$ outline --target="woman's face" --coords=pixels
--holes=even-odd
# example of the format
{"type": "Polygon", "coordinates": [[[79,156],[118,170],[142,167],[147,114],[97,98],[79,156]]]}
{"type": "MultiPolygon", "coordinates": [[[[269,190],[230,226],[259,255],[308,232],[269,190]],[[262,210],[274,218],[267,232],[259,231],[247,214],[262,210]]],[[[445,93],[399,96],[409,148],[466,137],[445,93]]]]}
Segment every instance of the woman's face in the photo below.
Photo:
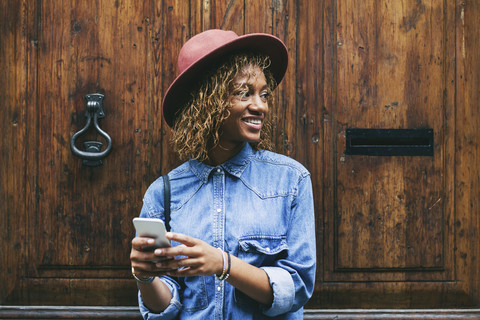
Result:
{"type": "Polygon", "coordinates": [[[257,142],[260,138],[260,133],[266,116],[268,112],[268,106],[267,99],[271,93],[268,87],[265,75],[258,66],[246,65],[233,81],[233,87],[229,98],[233,107],[229,108],[230,114],[224,122],[222,126],[220,141],[220,147],[231,150],[240,145],[242,145],[246,142],[257,142]]]}

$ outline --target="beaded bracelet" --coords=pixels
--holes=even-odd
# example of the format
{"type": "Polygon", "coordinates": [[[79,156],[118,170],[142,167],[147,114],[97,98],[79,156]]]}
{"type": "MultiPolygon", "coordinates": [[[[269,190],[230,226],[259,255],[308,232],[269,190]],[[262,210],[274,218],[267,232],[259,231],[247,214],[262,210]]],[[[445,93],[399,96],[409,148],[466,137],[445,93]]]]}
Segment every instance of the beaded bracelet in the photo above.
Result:
{"type": "Polygon", "coordinates": [[[219,280],[223,280],[222,279],[225,275],[227,267],[226,268],[226,263],[225,259],[224,252],[221,248],[216,248],[221,252],[223,263],[223,270],[221,275],[220,276],[216,276],[219,280]]]}
{"type": "Polygon", "coordinates": [[[217,286],[217,291],[220,291],[222,282],[228,278],[229,276],[231,264],[231,258],[229,253],[228,252],[224,252],[222,249],[218,248],[221,252],[223,261],[223,270],[221,275],[219,276],[216,275],[216,277],[219,281],[218,288],[217,286]],[[228,268],[226,265],[225,257],[225,253],[227,254],[228,258],[228,268]]]}
{"type": "Polygon", "coordinates": [[[228,257],[228,267],[226,271],[226,272],[223,273],[219,278],[219,280],[224,281],[222,280],[227,280],[229,276],[230,272],[231,264],[231,258],[229,252],[226,252],[226,253],[228,257]]]}

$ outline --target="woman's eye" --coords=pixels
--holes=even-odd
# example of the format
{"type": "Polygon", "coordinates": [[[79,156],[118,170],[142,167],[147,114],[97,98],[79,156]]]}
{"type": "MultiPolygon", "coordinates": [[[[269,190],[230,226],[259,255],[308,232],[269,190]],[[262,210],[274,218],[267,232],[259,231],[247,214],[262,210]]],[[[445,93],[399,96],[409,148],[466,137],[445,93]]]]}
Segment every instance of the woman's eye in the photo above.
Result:
{"type": "Polygon", "coordinates": [[[242,91],[237,91],[234,95],[240,98],[246,98],[250,96],[248,95],[250,95],[248,91],[244,90],[240,90],[242,91]]]}
{"type": "Polygon", "coordinates": [[[268,99],[270,97],[271,93],[267,91],[268,92],[263,92],[261,95],[262,98],[264,99],[268,99]]]}

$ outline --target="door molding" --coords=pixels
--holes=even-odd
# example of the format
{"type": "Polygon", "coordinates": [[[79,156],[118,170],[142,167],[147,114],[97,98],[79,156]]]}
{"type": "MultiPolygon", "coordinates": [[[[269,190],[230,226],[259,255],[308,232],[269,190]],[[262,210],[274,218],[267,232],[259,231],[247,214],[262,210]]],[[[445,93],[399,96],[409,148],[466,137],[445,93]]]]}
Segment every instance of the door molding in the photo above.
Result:
{"type": "Polygon", "coordinates": [[[369,320],[384,319],[407,319],[411,320],[430,319],[440,320],[463,319],[480,319],[480,309],[332,309],[328,310],[322,309],[306,309],[304,319],[330,319],[340,320],[343,319],[369,320]]]}
{"type": "MultiPolygon", "coordinates": [[[[413,320],[428,319],[444,320],[451,319],[480,319],[480,309],[328,309],[306,309],[304,319],[340,319],[374,320],[379,319],[409,319],[413,320]]],[[[58,319],[62,318],[75,319],[141,319],[138,307],[130,306],[108,307],[110,306],[84,306],[80,307],[58,306],[0,306],[0,319],[58,319]]]]}
{"type": "Polygon", "coordinates": [[[0,319],[73,319],[119,319],[123,320],[138,319],[142,319],[140,312],[138,307],[130,306],[120,306],[116,307],[106,306],[26,306],[0,306],[0,319]]]}

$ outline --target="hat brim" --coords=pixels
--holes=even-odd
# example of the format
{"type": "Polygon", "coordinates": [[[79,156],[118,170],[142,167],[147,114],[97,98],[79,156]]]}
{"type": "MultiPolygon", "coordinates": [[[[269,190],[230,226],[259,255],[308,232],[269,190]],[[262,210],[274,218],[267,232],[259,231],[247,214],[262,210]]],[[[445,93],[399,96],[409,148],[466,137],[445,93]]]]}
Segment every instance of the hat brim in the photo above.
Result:
{"type": "Polygon", "coordinates": [[[244,51],[258,53],[268,56],[272,62],[267,69],[271,72],[277,84],[281,82],[285,74],[288,63],[288,51],[283,42],[273,35],[262,33],[254,33],[241,36],[233,40],[214,50],[207,55],[197,60],[180,74],[177,77],[168,88],[163,100],[162,106],[164,119],[169,126],[173,128],[176,118],[190,97],[189,91],[199,80],[206,70],[214,66],[219,59],[232,53],[244,51]]]}

